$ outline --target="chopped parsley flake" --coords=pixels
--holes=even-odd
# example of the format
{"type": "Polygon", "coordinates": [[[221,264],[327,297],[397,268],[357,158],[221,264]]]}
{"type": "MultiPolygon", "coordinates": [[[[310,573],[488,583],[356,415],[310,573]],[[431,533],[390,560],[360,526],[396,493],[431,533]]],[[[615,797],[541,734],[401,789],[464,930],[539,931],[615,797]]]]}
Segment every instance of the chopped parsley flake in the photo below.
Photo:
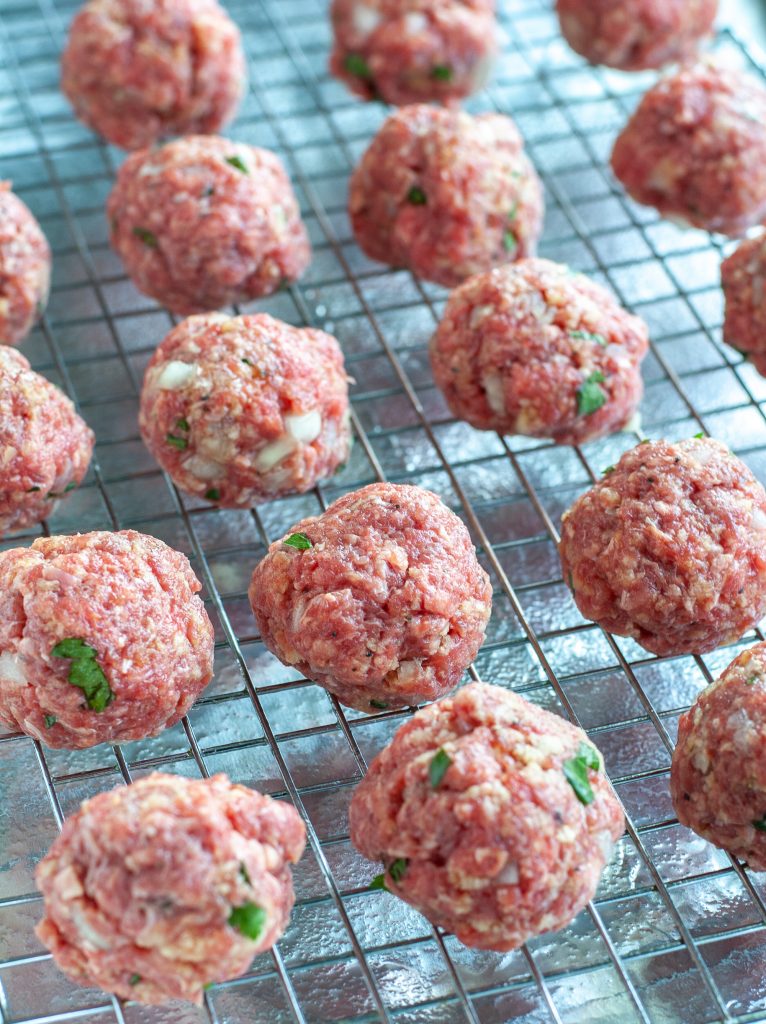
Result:
{"type": "Polygon", "coordinates": [[[755,829],[762,832],[766,832],[766,815],[762,819],[758,820],[753,820],[752,824],[755,829]]]}
{"type": "Polygon", "coordinates": [[[143,978],[137,973],[130,976],[129,981],[129,985],[133,987],[139,984],[143,978]]]}
{"type": "Polygon", "coordinates": [[[503,239],[503,245],[505,250],[510,254],[514,254],[518,248],[518,242],[515,234],[512,230],[508,229],[504,232],[503,239]]]}
{"type": "Polygon", "coordinates": [[[453,74],[452,68],[447,65],[435,65],[431,71],[431,78],[437,81],[451,81],[453,74]]]}
{"type": "Polygon", "coordinates": [[[249,174],[249,169],[240,156],[234,155],[235,156],[226,157],[225,162],[245,175],[249,174]]]}
{"type": "Polygon", "coordinates": [[[452,760],[443,748],[440,748],[431,760],[428,769],[429,780],[431,785],[434,789],[439,787],[447,771],[452,763],[452,760]]]}
{"type": "Polygon", "coordinates": [[[26,493],[29,493],[38,492],[42,489],[38,486],[34,486],[29,488],[28,488],[26,493]]]}
{"type": "Polygon", "coordinates": [[[77,484],[73,481],[66,486],[62,492],[50,491],[46,497],[49,499],[52,498],[57,499],[62,497],[77,487],[77,484]]]}
{"type": "Polygon", "coordinates": [[[356,76],[366,80],[372,80],[372,74],[368,64],[363,57],[357,54],[349,54],[344,61],[344,66],[347,71],[356,76]]]}
{"type": "Polygon", "coordinates": [[[393,881],[398,884],[405,875],[409,861],[405,858],[397,858],[389,867],[388,872],[393,881]]]}
{"type": "Polygon", "coordinates": [[[313,547],[312,541],[303,533],[295,533],[284,540],[284,544],[300,550],[307,550],[313,547]]]}
{"type": "Polygon", "coordinates": [[[388,709],[389,705],[387,702],[374,699],[370,699],[370,706],[377,709],[382,710],[388,709]]]}
{"type": "Polygon", "coordinates": [[[598,333],[581,330],[569,331],[569,333],[571,338],[578,340],[589,340],[594,342],[603,347],[607,347],[608,343],[602,334],[598,333]]]}
{"type": "Polygon", "coordinates": [[[233,909],[228,919],[228,923],[234,928],[249,939],[256,941],[261,934],[266,923],[267,917],[266,911],[261,907],[251,902],[247,902],[241,906],[233,909]]]}
{"type": "Polygon", "coordinates": [[[177,436],[169,432],[166,436],[167,443],[180,450],[183,450],[187,448],[189,443],[187,438],[177,436]]]}
{"type": "Polygon", "coordinates": [[[248,871],[246,865],[241,861],[239,867],[239,872],[241,876],[247,885],[252,885],[251,879],[248,871]]]}
{"type": "Polygon", "coordinates": [[[607,467],[602,471],[602,475],[605,476],[611,474],[615,469],[615,465],[611,465],[607,467]]]}
{"type": "Polygon", "coordinates": [[[149,247],[156,248],[158,244],[156,236],[150,230],[140,227],[134,227],[132,230],[133,235],[139,239],[149,247]]]}
{"type": "Polygon", "coordinates": [[[562,767],[564,774],[580,802],[586,805],[590,804],[595,800],[595,795],[591,786],[588,774],[589,768],[597,772],[601,767],[599,755],[595,749],[585,742],[581,742],[576,755],[563,763],[562,767]]]}
{"type": "Polygon", "coordinates": [[[190,430],[190,425],[187,419],[183,418],[179,418],[176,422],[177,429],[187,432],[190,430]]]}
{"type": "Polygon", "coordinates": [[[44,715],[44,722],[46,729],[50,729],[55,725],[57,721],[57,717],[53,715],[44,715]]]}
{"type": "Polygon", "coordinates": [[[607,402],[607,395],[599,385],[605,381],[605,375],[600,371],[595,371],[587,378],[577,391],[578,414],[583,416],[591,414],[601,408],[607,402]]]}
{"type": "Polygon", "coordinates": [[[73,685],[83,690],[89,709],[102,713],[115,696],[103,671],[96,658],[97,651],[80,638],[65,638],[53,647],[51,653],[55,657],[72,660],[67,680],[73,685]]]}
{"type": "Polygon", "coordinates": [[[214,986],[216,982],[208,982],[203,985],[203,991],[207,992],[211,990],[214,986]]]}
{"type": "Polygon", "coordinates": [[[754,685],[758,680],[758,675],[756,674],[752,674],[746,681],[746,685],[754,685]]]}
{"type": "Polygon", "coordinates": [[[205,499],[212,502],[216,502],[220,500],[220,491],[215,488],[210,488],[205,494],[205,499]]]}
{"type": "Polygon", "coordinates": [[[242,356],[241,361],[242,362],[247,365],[252,367],[253,363],[248,359],[242,356]]]}
{"type": "Polygon", "coordinates": [[[373,878],[368,887],[371,890],[378,890],[389,891],[385,881],[385,873],[381,873],[373,878]]]}
{"type": "Polygon", "coordinates": [[[697,433],[692,437],[695,439],[701,439],[705,437],[704,431],[703,433],[702,431],[697,433]]]}
{"type": "Polygon", "coordinates": [[[413,186],[409,191],[407,197],[410,204],[418,206],[427,204],[427,196],[423,189],[417,186],[413,186]]]}

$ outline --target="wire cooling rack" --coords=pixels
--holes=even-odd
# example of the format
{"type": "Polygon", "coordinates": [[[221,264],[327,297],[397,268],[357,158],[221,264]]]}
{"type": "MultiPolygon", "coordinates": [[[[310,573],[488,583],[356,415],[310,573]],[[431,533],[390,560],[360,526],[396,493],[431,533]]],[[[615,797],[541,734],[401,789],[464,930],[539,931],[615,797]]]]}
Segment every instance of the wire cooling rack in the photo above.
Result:
{"type": "MultiPolygon", "coordinates": [[[[177,493],[137,438],[136,395],[143,368],[172,318],[134,290],[108,246],[103,205],[120,157],[74,121],[57,87],[58,57],[76,0],[0,0],[0,169],[39,217],[55,251],[53,295],[44,323],[22,347],[35,366],[75,396],[99,440],[88,482],[64,503],[47,528],[54,532],[135,527],[186,551],[203,583],[217,638],[216,679],[185,722],[150,741],[77,753],[47,751],[17,733],[0,735],[0,1020],[5,1024],[90,1021],[94,1024],[271,1024],[337,1022],[588,1024],[694,1024],[766,1020],[766,882],[676,824],[668,796],[668,768],[678,714],[746,642],[703,658],[656,659],[628,641],[612,638],[580,617],[560,576],[555,544],[560,513],[638,437],[624,434],[576,450],[477,432],[451,419],[427,371],[426,343],[445,299],[445,291],[367,261],[352,241],[345,210],[347,173],[386,114],[382,106],[359,103],[327,76],[328,6],[320,0],[232,0],[229,7],[243,30],[250,59],[251,88],[231,135],[279,151],[290,167],[316,251],[312,266],[301,284],[257,306],[291,322],[321,325],[341,338],[353,377],[355,451],[344,472],[310,495],[271,503],[250,513],[220,511],[177,493]],[[432,488],[465,518],[494,582],[494,609],[487,639],[471,674],[505,686],[579,721],[598,744],[628,816],[628,827],[594,901],[570,926],[505,956],[467,950],[390,895],[365,888],[377,869],[357,856],[348,839],[346,806],[367,763],[408,713],[354,714],[274,660],[259,642],[245,596],[250,572],[270,541],[303,515],[318,512],[340,493],[383,477],[432,488]],[[158,768],[195,777],[216,771],[295,803],[308,823],[309,847],[295,874],[297,901],[289,928],[275,951],[258,957],[246,977],[208,991],[204,1007],[143,1008],[75,987],[59,974],[31,930],[41,911],[32,873],[66,815],[84,798],[158,768]]],[[[546,186],[547,216],[541,255],[565,261],[605,282],[650,325],[654,345],[645,365],[644,433],[681,438],[703,429],[727,442],[766,480],[766,381],[720,340],[719,246],[701,232],[682,232],[626,199],[605,168],[611,141],[651,78],[586,68],[561,42],[553,16],[541,0],[509,0],[501,6],[509,41],[491,88],[472,107],[513,113],[546,186]]],[[[729,59],[762,74],[735,39],[725,34],[716,45],[729,59]]]]}

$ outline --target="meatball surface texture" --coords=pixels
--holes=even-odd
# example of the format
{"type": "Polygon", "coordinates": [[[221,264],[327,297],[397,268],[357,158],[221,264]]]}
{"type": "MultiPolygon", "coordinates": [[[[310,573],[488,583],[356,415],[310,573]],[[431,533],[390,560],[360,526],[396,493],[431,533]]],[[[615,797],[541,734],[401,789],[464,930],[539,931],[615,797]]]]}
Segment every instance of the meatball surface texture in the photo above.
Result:
{"type": "Polygon", "coordinates": [[[325,687],[346,705],[366,711],[412,705],[435,699],[455,687],[481,646],[491,609],[491,586],[486,572],[480,566],[468,531],[458,517],[432,493],[415,486],[378,483],[341,497],[321,515],[300,521],[282,540],[275,542],[252,576],[249,596],[264,644],[282,661],[325,687]]]}
{"type": "Polygon", "coordinates": [[[624,827],[623,811],[603,771],[602,757],[582,730],[500,687],[474,683],[418,712],[398,730],[390,744],[375,757],[352,799],[349,812],[352,843],[366,858],[384,861],[386,887],[468,946],[501,951],[514,949],[535,935],[565,927],[594,895],[603,869],[624,827]]]}
{"type": "Polygon", "coordinates": [[[766,375],[766,263],[766,234],[761,234],[756,237],[742,241],[733,253],[722,262],[721,276],[725,305],[725,317],[723,327],[724,341],[745,355],[762,375],[766,375]]]}
{"type": "Polygon", "coordinates": [[[47,240],[35,217],[21,199],[12,192],[10,182],[0,180],[0,345],[17,345],[25,338],[44,311],[49,297],[51,270],[51,251],[47,240]]]}

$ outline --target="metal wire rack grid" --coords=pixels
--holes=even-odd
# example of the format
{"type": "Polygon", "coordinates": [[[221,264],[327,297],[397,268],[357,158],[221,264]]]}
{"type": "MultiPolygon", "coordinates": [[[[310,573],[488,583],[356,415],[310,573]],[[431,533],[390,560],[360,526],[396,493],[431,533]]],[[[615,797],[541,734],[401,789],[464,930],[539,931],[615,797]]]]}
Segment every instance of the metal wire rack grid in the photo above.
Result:
{"type": "MultiPolygon", "coordinates": [[[[39,217],[54,248],[54,292],[44,323],[23,346],[33,365],[73,394],[98,436],[97,457],[87,485],[65,502],[48,527],[55,532],[134,527],[161,537],[188,554],[203,583],[217,638],[216,679],[185,722],[152,741],[77,753],[46,751],[23,736],[0,733],[0,1019],[3,1024],[84,1020],[122,1024],[366,1021],[428,1022],[690,1022],[763,1020],[766,1007],[766,893],[763,880],[677,825],[666,792],[669,758],[678,714],[745,643],[704,658],[658,659],[580,619],[560,575],[555,549],[560,512],[637,438],[623,435],[574,450],[478,433],[452,420],[430,380],[425,345],[446,296],[442,290],[367,261],[353,243],[344,209],[347,173],[385,115],[383,107],[358,103],[326,75],[327,5],[321,0],[237,0],[228,6],[245,33],[252,87],[231,135],[281,152],[293,176],[315,247],[314,265],[300,285],[257,307],[294,322],[322,325],[341,338],[353,376],[355,451],[345,471],[314,493],[243,513],[222,512],[178,494],[141,447],[136,428],[136,394],[144,364],[172,318],[133,290],[107,245],[103,206],[119,157],[74,121],[57,89],[57,61],[74,0],[2,0],[0,10],[0,168],[39,217]],[[346,809],[355,782],[407,713],[356,715],[277,663],[258,642],[245,594],[250,571],[271,538],[345,491],[382,477],[422,484],[440,493],[468,523],[496,587],[492,623],[472,675],[518,689],[533,701],[578,720],[599,744],[630,823],[593,903],[561,934],[539,937],[515,954],[469,952],[392,897],[365,888],[376,868],[361,860],[348,843],[346,809]],[[294,802],[306,819],[311,844],[295,875],[298,899],[289,930],[272,954],[259,956],[245,978],[210,990],[203,1007],[140,1008],[67,983],[32,935],[40,907],[31,872],[63,819],[84,797],[157,768],[197,776],[218,771],[294,802]]],[[[719,246],[700,232],[681,232],[625,199],[604,168],[611,140],[652,76],[625,76],[583,67],[558,38],[555,20],[542,0],[512,0],[500,6],[509,43],[490,90],[472,106],[513,114],[545,183],[548,212],[541,254],[564,260],[604,281],[651,325],[654,346],[645,366],[644,432],[677,438],[704,429],[730,444],[764,478],[766,450],[766,381],[720,341],[719,246]]],[[[724,35],[718,45],[728,58],[762,74],[736,41],[724,35]]]]}

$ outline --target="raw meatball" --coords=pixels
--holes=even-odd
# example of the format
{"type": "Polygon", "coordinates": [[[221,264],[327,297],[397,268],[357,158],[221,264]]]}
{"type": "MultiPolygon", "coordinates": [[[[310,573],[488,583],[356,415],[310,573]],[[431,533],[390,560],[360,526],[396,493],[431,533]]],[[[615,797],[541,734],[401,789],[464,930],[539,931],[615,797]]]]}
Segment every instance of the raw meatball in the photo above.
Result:
{"type": "Polygon", "coordinates": [[[0,181],[0,345],[16,345],[24,339],[45,309],[49,294],[51,267],[51,254],[49,244],[36,219],[27,207],[11,190],[11,182],[0,181]]]}
{"type": "Polygon", "coordinates": [[[602,871],[624,827],[624,815],[603,771],[601,756],[582,730],[500,687],[475,683],[417,713],[398,730],[390,744],[376,757],[353,796],[349,812],[351,841],[364,856],[385,863],[385,887],[423,913],[431,922],[453,932],[467,946],[502,951],[517,948],[534,935],[565,927],[594,895],[602,871]]]}
{"type": "Polygon", "coordinates": [[[255,570],[248,595],[265,644],[279,659],[325,687],[344,704],[362,710],[402,707],[432,700],[453,689],[481,646],[491,607],[491,584],[478,562],[467,528],[434,494],[415,486],[377,483],[341,497],[320,516],[301,521],[283,539],[271,545],[267,555],[255,570]]]}
{"type": "Polygon", "coordinates": [[[466,97],[484,86],[497,50],[498,34],[492,0],[333,0],[331,14],[335,39],[330,65],[331,72],[346,82],[353,91],[366,99],[380,99],[395,105],[431,101],[445,102],[466,97]]]}
{"type": "Polygon", "coordinates": [[[132,154],[121,167],[107,204],[112,244],[137,288],[180,315],[211,310],[268,295],[301,276],[311,259],[310,244],[290,182],[278,157],[274,153],[214,136],[191,136],[132,154]]]}
{"type": "Polygon", "coordinates": [[[581,614],[618,635],[631,637],[648,650],[662,656],[705,653],[740,637],[766,614],[766,493],[749,469],[720,442],[702,437],[678,442],[646,441],[624,454],[615,467],[579,499],[563,517],[560,551],[563,570],[581,614]]]}
{"type": "Polygon", "coordinates": [[[766,88],[752,76],[705,60],[685,67],[660,81],[646,94],[614,145],[611,162],[615,174],[635,201],[655,207],[661,214],[703,229],[737,237],[766,217],[766,88]]]}
{"type": "Polygon", "coordinates": [[[317,329],[297,329],[267,315],[232,317],[216,313],[188,318],[170,332],[157,349],[148,365],[141,396],[140,429],[147,446],[179,487],[225,507],[245,507],[286,494],[307,491],[321,479],[330,475],[348,458],[350,443],[348,389],[341,349],[335,338],[317,329]]]}
{"type": "Polygon", "coordinates": [[[747,861],[753,870],[766,871],[766,760],[764,756],[764,737],[766,733],[766,644],[760,643],[739,655],[716,681],[699,695],[691,709],[681,716],[671,772],[671,795],[679,820],[712,843],[747,861]]]}
{"type": "Polygon", "coordinates": [[[761,374],[766,375],[766,263],[766,233],[741,242],[737,248],[722,264],[721,270],[722,284],[725,302],[725,317],[723,327],[723,337],[726,342],[746,356],[761,374]]]}
{"type": "Polygon", "coordinates": [[[55,748],[83,749],[104,742],[123,743],[153,735],[179,721],[213,676],[213,629],[198,593],[202,589],[185,556],[152,537],[131,531],[113,533],[103,532],[38,539],[28,548],[14,548],[0,553],[0,721],[55,748]]]}
{"type": "Polygon", "coordinates": [[[523,149],[522,139],[511,118],[489,112],[475,117],[463,112],[416,105],[398,110],[386,120],[351,177],[349,210],[357,242],[368,256],[396,267],[406,267],[419,276],[452,288],[471,275],[533,253],[542,226],[543,204],[541,184],[523,149]]]}
{"type": "Polygon", "coordinates": [[[244,974],[255,955],[269,949],[284,932],[295,899],[289,863],[297,863],[305,847],[305,826],[293,807],[231,782],[224,774],[200,781],[156,773],[126,786],[102,793],[82,804],[38,866],[35,877],[45,900],[45,915],[36,932],[63,972],[80,985],[100,987],[123,998],[154,1005],[176,998],[202,1004],[204,986],[244,974]]]}
{"type": "Polygon", "coordinates": [[[550,438],[565,445],[589,441],[624,427],[635,414],[643,392],[639,365],[648,347],[648,330],[641,320],[622,309],[606,289],[564,266],[542,259],[528,259],[472,277],[452,293],[429,349],[434,376],[453,414],[480,429],[550,438]]]}
{"type": "Polygon", "coordinates": [[[239,30],[216,0],[88,0],[74,18],[62,59],[62,88],[80,119],[115,145],[131,150],[151,145],[165,137],[198,132],[216,132],[232,117],[246,86],[246,67],[239,30]]]}
{"type": "Polygon", "coordinates": [[[628,71],[656,68],[691,57],[702,38],[710,33],[718,8],[718,0],[558,0],[556,5],[562,33],[571,47],[593,64],[602,64],[628,71]]]}
{"type": "Polygon", "coordinates": [[[58,500],[81,483],[88,469],[94,445],[94,434],[77,413],[71,401],[54,385],[32,370],[27,359],[16,350],[0,347],[0,500],[0,534],[28,527],[40,522],[52,513],[58,500]]]}

